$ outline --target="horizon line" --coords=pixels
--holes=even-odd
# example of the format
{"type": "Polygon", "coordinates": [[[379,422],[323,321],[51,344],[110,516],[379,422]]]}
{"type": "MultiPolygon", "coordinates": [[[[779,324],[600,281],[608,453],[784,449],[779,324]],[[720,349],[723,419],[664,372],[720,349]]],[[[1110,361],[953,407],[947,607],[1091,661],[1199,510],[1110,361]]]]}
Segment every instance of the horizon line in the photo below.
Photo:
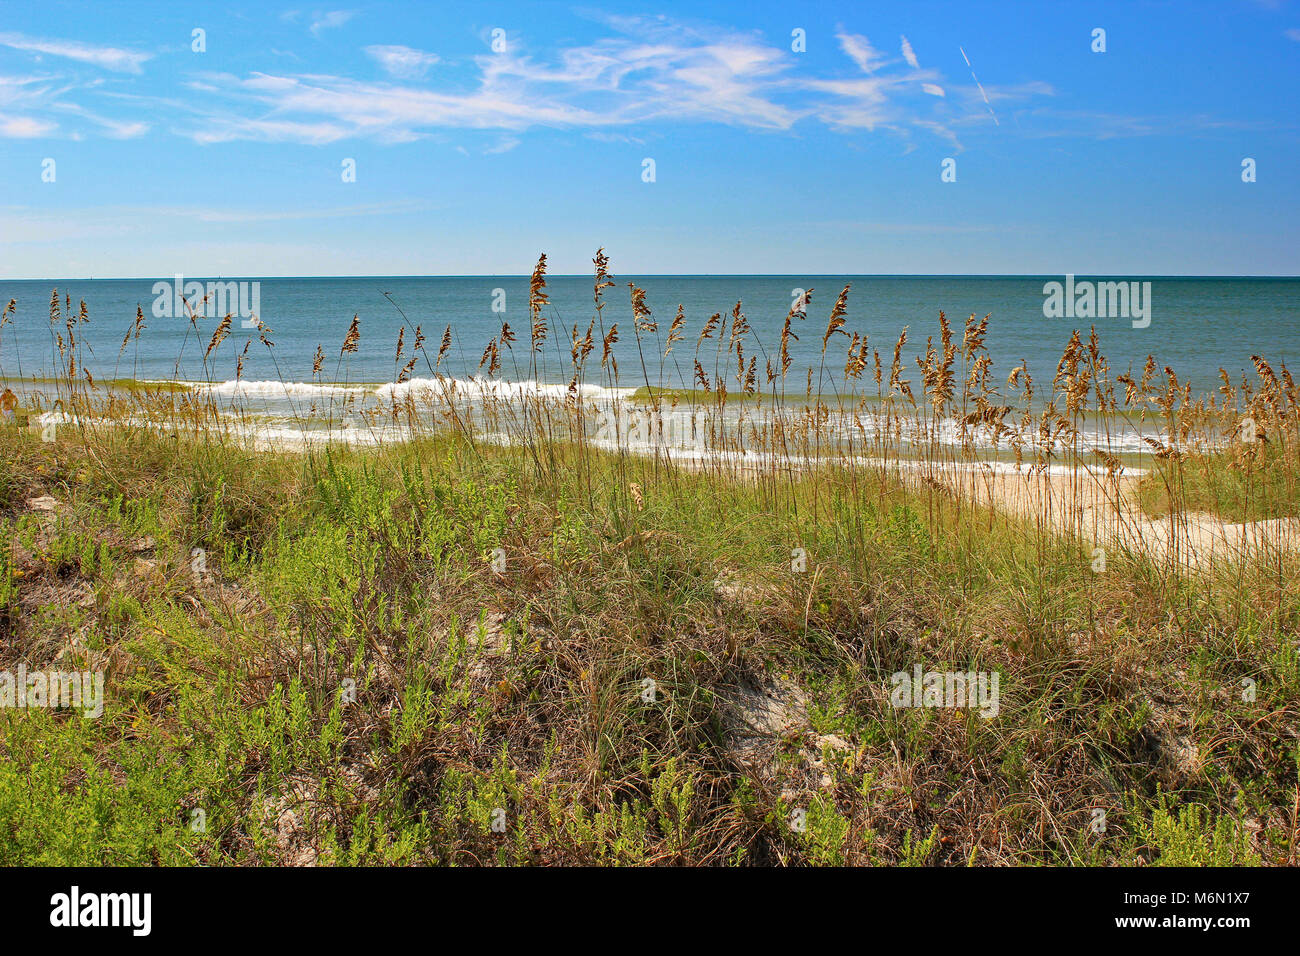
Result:
{"type": "MultiPolygon", "coordinates": [[[[1022,279],[1055,278],[1059,276],[1162,279],[1300,279],[1300,274],[1216,273],[1133,273],[1087,272],[1061,273],[853,273],[849,272],[703,273],[650,273],[628,272],[621,275],[637,278],[891,278],[1022,279]]],[[[201,273],[189,276],[196,279],[261,281],[268,280],[384,279],[530,279],[532,273],[346,274],[260,275],[254,278],[246,274],[214,275],[201,273]]],[[[165,281],[178,275],[174,272],[170,278],[162,275],[108,276],[88,276],[0,277],[0,282],[140,281],[165,281]]],[[[593,278],[591,273],[550,273],[546,279],[593,278]]]]}

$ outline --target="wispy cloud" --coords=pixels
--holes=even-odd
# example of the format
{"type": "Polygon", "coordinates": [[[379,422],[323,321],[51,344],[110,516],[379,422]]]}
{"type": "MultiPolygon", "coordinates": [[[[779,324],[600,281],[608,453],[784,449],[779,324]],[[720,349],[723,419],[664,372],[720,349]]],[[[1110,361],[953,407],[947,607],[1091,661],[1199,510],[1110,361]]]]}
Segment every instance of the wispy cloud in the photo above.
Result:
{"type": "Polygon", "coordinates": [[[210,116],[186,133],[193,141],[202,145],[210,145],[241,140],[257,140],[267,142],[288,142],[311,145],[323,145],[347,138],[352,133],[349,129],[336,123],[324,122],[309,122],[274,119],[251,119],[226,116],[210,116]]]}
{"type": "Polygon", "coordinates": [[[18,139],[37,138],[52,134],[57,128],[57,124],[25,116],[13,116],[5,114],[0,114],[0,137],[18,139]]]}
{"type": "Polygon", "coordinates": [[[409,80],[422,79],[434,64],[438,63],[440,58],[436,55],[401,45],[372,45],[365,48],[366,54],[376,61],[386,73],[395,78],[409,80]]]}
{"type": "Polygon", "coordinates": [[[920,67],[919,61],[910,42],[906,36],[900,36],[902,54],[908,65],[915,69],[920,67]]]}
{"type": "Polygon", "coordinates": [[[340,27],[347,23],[356,15],[356,11],[342,10],[324,12],[316,12],[312,14],[312,21],[309,29],[313,36],[319,36],[323,31],[340,27]]]}
{"type": "Polygon", "coordinates": [[[0,106],[14,107],[19,106],[35,106],[45,99],[50,90],[50,78],[42,76],[0,76],[0,106]]]}
{"type": "Polygon", "coordinates": [[[0,32],[0,44],[21,51],[64,58],[97,66],[112,71],[138,74],[142,72],[142,64],[150,58],[151,54],[104,46],[98,46],[77,41],[33,38],[18,33],[0,32]]]}
{"type": "Polygon", "coordinates": [[[23,139],[37,138],[54,134],[58,129],[58,123],[45,116],[29,115],[34,112],[44,112],[46,105],[61,91],[50,78],[41,76],[0,76],[0,138],[23,139]]]}
{"type": "Polygon", "coordinates": [[[71,123],[65,128],[59,119],[73,118],[87,121],[99,133],[115,139],[129,139],[145,134],[152,126],[147,120],[132,117],[119,118],[86,108],[70,99],[70,95],[93,96],[104,93],[99,80],[77,82],[54,76],[0,76],[0,110],[4,111],[7,120],[0,127],[0,136],[11,138],[31,138],[61,134],[76,139],[82,137],[86,124],[71,123]]]}
{"type": "MultiPolygon", "coordinates": [[[[979,106],[936,69],[922,69],[908,38],[900,36],[902,58],[881,53],[865,35],[837,30],[839,56],[814,72],[791,50],[757,32],[686,24],[663,17],[600,17],[608,33],[591,41],[538,52],[516,37],[502,53],[484,52],[436,73],[437,54],[400,44],[368,45],[362,50],[379,68],[379,78],[283,69],[249,73],[192,72],[182,81],[185,97],[171,98],[133,91],[26,78],[0,87],[0,106],[11,119],[9,135],[46,135],[62,127],[52,110],[87,121],[87,130],[119,139],[140,136],[159,126],[204,145],[243,140],[321,145],[355,138],[387,143],[410,142],[454,128],[506,133],[489,152],[512,149],[524,131],[545,126],[613,136],[659,124],[704,123],[780,133],[810,122],[843,132],[888,130],[907,138],[914,132],[955,141],[954,131],[979,115],[979,106]]],[[[138,69],[141,55],[105,47],[63,44],[62,49],[124,70],[138,69]]],[[[290,11],[281,18],[309,25],[313,33],[342,25],[354,16],[351,10],[310,13],[290,11]]],[[[0,43],[28,42],[14,34],[0,34],[0,43]]],[[[1051,89],[1026,87],[1025,96],[1047,95],[1051,89]]]]}
{"type": "Polygon", "coordinates": [[[485,155],[493,155],[502,154],[510,151],[517,147],[520,143],[520,139],[513,137],[509,137],[490,147],[484,150],[485,155]]]}
{"type": "Polygon", "coordinates": [[[73,103],[61,102],[53,104],[53,108],[87,119],[105,131],[105,134],[114,139],[131,139],[146,134],[151,128],[149,123],[136,120],[118,120],[98,114],[73,103]]]}
{"type": "Polygon", "coordinates": [[[755,33],[694,29],[662,19],[607,18],[618,35],[556,51],[553,57],[540,60],[518,41],[507,52],[474,56],[470,70],[457,66],[458,86],[468,71],[478,79],[470,89],[431,88],[412,85],[436,60],[435,55],[403,46],[370,46],[365,51],[393,80],[369,80],[340,75],[296,73],[206,74],[192,78],[189,89],[211,95],[203,122],[186,133],[199,142],[263,139],[321,143],[354,136],[402,143],[441,129],[462,128],[519,132],[539,126],[580,129],[589,133],[662,121],[715,123],[780,132],[809,119],[840,130],[907,129],[946,130],[952,111],[932,116],[928,105],[944,95],[937,72],[907,70],[878,51],[865,36],[841,31],[837,36],[846,60],[836,76],[816,78],[796,69],[797,57],[755,33]]]}
{"type": "Polygon", "coordinates": [[[880,66],[884,58],[882,54],[872,46],[867,37],[861,35],[847,33],[841,29],[835,34],[844,53],[850,57],[864,73],[872,73],[880,66]]]}

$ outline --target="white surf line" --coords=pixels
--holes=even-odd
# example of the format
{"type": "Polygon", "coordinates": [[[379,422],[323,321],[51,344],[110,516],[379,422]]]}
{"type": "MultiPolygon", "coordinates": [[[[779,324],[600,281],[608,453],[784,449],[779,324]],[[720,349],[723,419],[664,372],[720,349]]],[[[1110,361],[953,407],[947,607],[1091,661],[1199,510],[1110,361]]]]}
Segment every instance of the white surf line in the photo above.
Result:
{"type": "MultiPolygon", "coordinates": [[[[1102,467],[1081,463],[1034,464],[1003,461],[955,461],[935,462],[920,458],[851,455],[830,453],[825,456],[790,455],[766,452],[686,447],[652,442],[634,442],[588,439],[589,446],[612,454],[622,452],[645,457],[660,456],[681,464],[723,464],[747,469],[767,467],[859,467],[900,472],[1009,474],[1037,473],[1055,476],[1083,473],[1096,476],[1103,473],[1102,467]]],[[[371,427],[363,428],[347,424],[312,430],[293,422],[261,423],[224,419],[214,423],[189,424],[197,433],[216,434],[263,444],[268,451],[296,451],[319,444],[339,443],[355,447],[376,447],[389,442],[401,443],[421,436],[417,430],[405,426],[371,427]]],[[[133,417],[110,419],[73,416],[61,411],[52,411],[36,416],[38,423],[74,426],[136,428],[166,435],[180,431],[174,424],[133,417]]],[[[504,447],[522,444],[517,437],[505,432],[480,431],[474,436],[477,440],[504,447]]],[[[1146,468],[1124,465],[1119,474],[1125,477],[1140,477],[1148,473],[1146,468]]]]}

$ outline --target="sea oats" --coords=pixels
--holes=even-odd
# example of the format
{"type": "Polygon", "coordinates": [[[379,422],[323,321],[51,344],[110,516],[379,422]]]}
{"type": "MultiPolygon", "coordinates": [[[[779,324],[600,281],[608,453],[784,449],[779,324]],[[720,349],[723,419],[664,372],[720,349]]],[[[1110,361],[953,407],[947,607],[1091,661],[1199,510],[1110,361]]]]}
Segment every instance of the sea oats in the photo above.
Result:
{"type": "Polygon", "coordinates": [[[695,380],[702,388],[706,392],[712,392],[709,379],[704,369],[698,360],[695,361],[695,380]]]}
{"type": "Polygon", "coordinates": [[[657,323],[651,318],[651,310],[645,302],[646,291],[629,282],[630,297],[634,320],[634,330],[640,332],[657,332],[657,323]]]}
{"type": "Polygon", "coordinates": [[[603,247],[597,251],[593,261],[595,272],[593,299],[598,312],[603,310],[603,293],[605,289],[614,287],[614,283],[608,271],[609,259],[603,252],[603,247]]]}
{"type": "Polygon", "coordinates": [[[618,340],[617,322],[610,329],[603,339],[603,347],[601,363],[602,368],[606,367],[607,362],[611,361],[612,355],[612,347],[618,340]]]}
{"type": "Polygon", "coordinates": [[[833,307],[823,339],[823,355],[832,335],[843,330],[846,318],[846,301],[851,285],[846,285],[838,297],[833,307]]]}
{"type": "Polygon", "coordinates": [[[216,328],[210,341],[204,356],[205,360],[216,350],[229,334],[231,328],[232,316],[228,312],[216,328]]]}
{"type": "Polygon", "coordinates": [[[683,305],[679,304],[676,315],[671,323],[665,346],[664,357],[671,352],[674,343],[684,338],[684,328],[686,323],[683,305]]]}
{"type": "Polygon", "coordinates": [[[706,322],[697,341],[697,349],[704,340],[711,338],[713,333],[718,327],[721,321],[721,314],[714,312],[706,322]]]}
{"type": "Polygon", "coordinates": [[[735,347],[737,341],[743,341],[744,336],[751,331],[746,317],[742,311],[742,302],[736,301],[731,313],[731,325],[729,343],[729,350],[735,347]]]}
{"type": "Polygon", "coordinates": [[[359,319],[359,313],[354,315],[340,351],[340,357],[344,354],[356,353],[360,342],[359,319]]]}
{"type": "Polygon", "coordinates": [[[548,295],[545,290],[547,285],[545,276],[547,255],[543,253],[540,257],[530,279],[529,288],[529,308],[531,323],[531,337],[532,351],[535,353],[540,351],[545,341],[547,333],[547,325],[543,310],[549,300],[548,295]]]}
{"type": "Polygon", "coordinates": [[[452,332],[450,323],[446,328],[442,337],[441,344],[437,356],[435,364],[435,369],[438,367],[452,344],[452,332]]]}

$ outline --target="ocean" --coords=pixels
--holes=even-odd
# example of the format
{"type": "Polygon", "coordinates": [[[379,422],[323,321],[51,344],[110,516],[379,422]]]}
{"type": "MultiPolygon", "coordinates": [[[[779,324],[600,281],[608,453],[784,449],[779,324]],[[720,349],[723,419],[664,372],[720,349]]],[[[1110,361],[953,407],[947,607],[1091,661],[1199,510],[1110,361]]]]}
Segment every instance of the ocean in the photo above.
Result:
{"type": "MultiPolygon", "coordinates": [[[[969,314],[990,315],[987,343],[999,382],[1014,367],[1025,363],[1040,384],[1049,382],[1073,329],[1094,326],[1113,371],[1140,370],[1149,354],[1200,392],[1217,388],[1219,367],[1237,379],[1251,371],[1251,355],[1261,355],[1276,365],[1295,362],[1300,352],[1300,278],[1114,277],[1135,285],[1129,315],[1052,315],[1046,283],[1067,283],[1064,276],[619,276],[605,294],[604,325],[620,327],[615,353],[621,386],[690,387],[701,325],[715,312],[728,316],[738,301],[754,333],[747,353],[757,355],[760,383],[768,356],[776,366],[781,326],[798,290],[813,289],[807,320],[796,323],[789,391],[803,393],[807,366],[818,369],[827,319],[840,289],[850,284],[845,331],[864,333],[887,366],[900,330],[909,327],[908,358],[924,352],[927,336],[938,341],[940,309],[958,332],[969,314]],[[659,332],[646,335],[638,354],[627,282],[643,288],[659,332]],[[680,304],[687,319],[685,336],[663,360],[661,342],[680,304]]],[[[215,310],[196,324],[177,314],[174,279],[0,280],[0,304],[16,299],[17,313],[0,334],[0,378],[29,380],[54,375],[58,364],[48,317],[51,291],[86,304],[90,321],[80,327],[81,363],[99,381],[119,379],[221,383],[235,379],[237,357],[244,352],[244,383],[392,383],[409,357],[416,324],[421,325],[430,362],[436,357],[445,327],[452,326],[452,344],[438,372],[461,379],[477,375],[485,344],[508,322],[518,339],[501,353],[500,379],[562,384],[570,380],[569,332],[584,334],[594,313],[591,277],[553,276],[547,280],[549,338],[535,357],[529,343],[528,277],[368,277],[184,280],[234,282],[223,310],[235,313],[231,334],[204,363],[203,354],[220,317],[215,310]],[[240,321],[240,291],[246,307],[256,303],[274,349],[240,321]],[[339,355],[352,316],[359,316],[361,337],[357,353],[339,355]],[[145,312],[145,330],[122,349],[123,338],[134,322],[138,305],[145,312]],[[312,376],[312,362],[318,345],[326,357],[319,376],[312,376]],[[399,330],[404,324],[406,355],[394,361],[399,330]]],[[[711,378],[715,371],[716,335],[699,349],[699,359],[711,378]]],[[[840,375],[847,338],[837,335],[828,368],[840,375]]],[[[598,338],[587,381],[597,382],[600,347],[598,338]]],[[[428,377],[431,371],[421,355],[411,376],[428,377]]],[[[1120,301],[1100,296],[1109,313],[1119,311],[1120,301]]],[[[1074,277],[1073,290],[1101,277],[1074,277]]]]}

